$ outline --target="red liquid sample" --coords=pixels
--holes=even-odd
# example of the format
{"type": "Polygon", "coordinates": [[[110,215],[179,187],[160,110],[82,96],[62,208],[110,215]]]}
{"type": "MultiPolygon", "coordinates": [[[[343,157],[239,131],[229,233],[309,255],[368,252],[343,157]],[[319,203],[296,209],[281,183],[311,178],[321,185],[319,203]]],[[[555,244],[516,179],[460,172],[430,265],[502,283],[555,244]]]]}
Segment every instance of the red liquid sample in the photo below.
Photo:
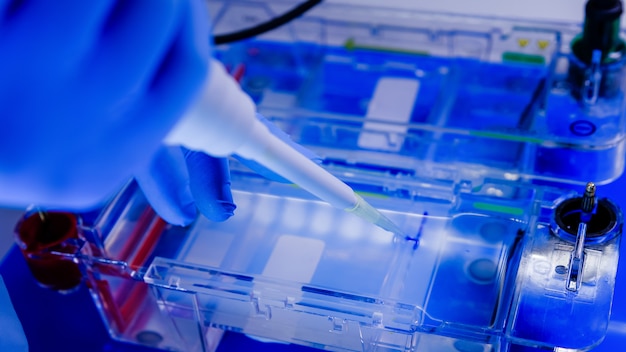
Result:
{"type": "Polygon", "coordinates": [[[56,212],[49,212],[41,213],[35,212],[18,223],[16,230],[17,242],[33,275],[41,286],[60,291],[69,291],[76,287],[82,281],[82,274],[78,264],[72,256],[65,257],[59,253],[76,254],[80,249],[76,215],[70,213],[56,212]]]}

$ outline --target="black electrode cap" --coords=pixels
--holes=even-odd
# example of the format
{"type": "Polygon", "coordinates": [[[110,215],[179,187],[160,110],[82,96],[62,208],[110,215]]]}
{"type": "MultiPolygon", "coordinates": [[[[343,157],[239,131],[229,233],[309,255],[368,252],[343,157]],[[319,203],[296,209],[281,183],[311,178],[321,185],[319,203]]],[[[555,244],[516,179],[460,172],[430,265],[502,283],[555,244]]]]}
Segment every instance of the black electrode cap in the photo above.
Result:
{"type": "Polygon", "coordinates": [[[608,59],[610,56],[612,60],[616,60],[622,57],[625,51],[624,44],[619,35],[620,27],[620,19],[623,9],[621,0],[589,0],[586,5],[586,13],[583,31],[581,38],[572,42],[572,50],[579,60],[588,65],[590,64],[595,50],[601,50],[601,63],[608,59]]]}
{"type": "Polygon", "coordinates": [[[586,19],[594,21],[611,21],[619,18],[623,11],[622,0],[589,0],[586,5],[585,9],[586,19]]]}

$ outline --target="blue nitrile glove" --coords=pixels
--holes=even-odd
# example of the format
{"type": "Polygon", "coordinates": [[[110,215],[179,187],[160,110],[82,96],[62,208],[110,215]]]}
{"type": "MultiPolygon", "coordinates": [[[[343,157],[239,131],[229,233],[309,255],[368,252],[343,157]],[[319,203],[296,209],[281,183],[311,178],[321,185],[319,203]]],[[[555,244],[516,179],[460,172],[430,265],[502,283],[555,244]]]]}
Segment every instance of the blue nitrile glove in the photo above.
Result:
{"type": "MultiPolygon", "coordinates": [[[[136,179],[150,203],[159,215],[171,224],[186,225],[196,218],[196,206],[202,215],[213,221],[223,221],[232,216],[236,207],[233,201],[230,189],[230,179],[227,159],[221,158],[215,158],[201,152],[191,151],[181,147],[169,147],[163,146],[155,156],[149,167],[142,170],[136,174],[136,179]]],[[[292,141],[289,136],[258,113],[258,118],[278,137],[312,160],[319,162],[320,158],[310,151],[292,141]]],[[[251,169],[268,178],[280,182],[289,182],[283,178],[253,161],[241,158],[237,158],[251,169]]]]}
{"type": "Polygon", "coordinates": [[[135,171],[145,167],[165,136],[191,102],[206,76],[210,51],[210,32],[206,5],[203,0],[178,1],[174,0],[34,0],[22,1],[0,0],[0,205],[25,206],[34,203],[41,206],[80,210],[101,204],[127,181],[135,171]]]}
{"type": "Polygon", "coordinates": [[[0,347],[0,351],[9,351],[13,352],[20,351],[28,351],[28,343],[25,334],[12,304],[3,280],[1,275],[0,277],[0,347]]]}

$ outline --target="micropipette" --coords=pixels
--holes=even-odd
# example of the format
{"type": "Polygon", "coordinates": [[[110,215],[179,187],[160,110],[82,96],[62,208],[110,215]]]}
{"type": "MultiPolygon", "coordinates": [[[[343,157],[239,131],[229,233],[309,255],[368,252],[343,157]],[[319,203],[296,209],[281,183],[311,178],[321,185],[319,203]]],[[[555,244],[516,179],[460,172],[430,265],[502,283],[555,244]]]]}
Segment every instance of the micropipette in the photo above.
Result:
{"type": "Polygon", "coordinates": [[[357,194],[346,184],[275,136],[263,125],[259,123],[260,127],[247,143],[236,152],[240,155],[256,161],[273,171],[291,181],[307,191],[335,207],[352,213],[390,232],[398,234],[404,233],[394,223],[373,207],[357,194]]]}
{"type": "Polygon", "coordinates": [[[211,60],[210,74],[201,96],[193,107],[178,123],[166,138],[165,143],[172,145],[182,145],[189,149],[202,151],[217,157],[223,157],[234,154],[253,160],[273,171],[334,207],[348,211],[386,230],[396,234],[404,234],[401,229],[352,190],[349,186],[272,134],[267,127],[256,118],[254,104],[250,98],[227,73],[219,62],[211,60]]]}

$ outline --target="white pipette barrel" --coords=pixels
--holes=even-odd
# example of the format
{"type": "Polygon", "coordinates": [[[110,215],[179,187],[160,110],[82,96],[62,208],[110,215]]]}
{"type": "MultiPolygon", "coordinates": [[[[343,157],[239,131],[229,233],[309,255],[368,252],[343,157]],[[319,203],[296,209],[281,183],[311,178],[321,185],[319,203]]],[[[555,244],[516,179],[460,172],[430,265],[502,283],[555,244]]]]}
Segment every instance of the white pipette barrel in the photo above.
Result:
{"type": "Polygon", "coordinates": [[[202,151],[217,157],[222,157],[235,154],[255,161],[280,175],[334,207],[348,211],[393,233],[402,234],[401,230],[392,222],[355,193],[350,187],[271,133],[267,127],[256,118],[254,102],[239,88],[237,83],[226,73],[222,65],[215,60],[211,63],[210,76],[198,102],[175,127],[165,140],[167,144],[184,146],[190,149],[202,151]]]}
{"type": "Polygon", "coordinates": [[[307,191],[337,208],[348,211],[390,232],[402,234],[401,230],[392,222],[353,191],[349,186],[272,134],[263,124],[259,122],[255,131],[247,143],[237,150],[237,154],[256,161],[271,170],[291,181],[307,191]]]}

